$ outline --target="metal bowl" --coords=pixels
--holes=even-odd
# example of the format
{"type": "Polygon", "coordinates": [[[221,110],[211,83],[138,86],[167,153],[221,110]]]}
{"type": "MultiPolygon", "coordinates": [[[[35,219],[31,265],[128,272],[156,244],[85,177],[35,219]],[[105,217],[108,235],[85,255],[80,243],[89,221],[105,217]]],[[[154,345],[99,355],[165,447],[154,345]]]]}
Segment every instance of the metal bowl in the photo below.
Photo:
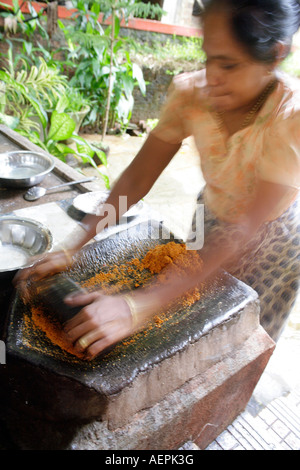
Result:
{"type": "Polygon", "coordinates": [[[51,250],[53,243],[53,239],[50,231],[44,226],[34,220],[10,216],[0,217],[0,279],[13,275],[16,271],[33,265],[32,256],[42,255],[51,250]]]}
{"type": "Polygon", "coordinates": [[[0,154],[0,185],[6,187],[24,188],[33,186],[40,183],[45,177],[53,169],[55,164],[52,156],[41,153],[29,151],[14,151],[0,154]]]}

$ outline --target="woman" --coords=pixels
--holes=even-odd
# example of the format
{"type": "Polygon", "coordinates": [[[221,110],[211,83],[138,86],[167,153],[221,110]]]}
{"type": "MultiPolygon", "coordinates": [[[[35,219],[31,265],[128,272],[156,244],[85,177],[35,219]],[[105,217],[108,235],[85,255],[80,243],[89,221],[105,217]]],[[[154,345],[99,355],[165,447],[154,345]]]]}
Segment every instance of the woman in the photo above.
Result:
{"type": "MultiPolygon", "coordinates": [[[[292,38],[300,24],[300,4],[294,0],[239,1],[235,0],[208,0],[204,2],[203,22],[204,47],[207,57],[206,70],[195,73],[181,75],[174,80],[160,120],[133,161],[116,184],[106,202],[118,209],[119,195],[127,195],[129,205],[135,204],[145,195],[178,150],[184,138],[193,135],[200,155],[202,171],[207,184],[198,201],[205,203],[205,242],[200,254],[205,268],[200,272],[187,272],[184,278],[178,279],[170,268],[170,280],[167,285],[138,289],[129,296],[108,296],[94,293],[67,300],[70,304],[84,306],[79,314],[66,325],[66,333],[78,348],[86,351],[87,357],[92,358],[109,346],[129,335],[163,306],[198,285],[222,267],[257,290],[261,303],[261,323],[270,335],[277,340],[296,297],[300,275],[299,250],[300,227],[299,223],[300,153],[300,83],[280,76],[276,69],[290,51],[292,38]]],[[[34,275],[38,277],[67,266],[65,255],[59,253],[48,257],[34,267],[34,275]]],[[[105,218],[88,216],[86,220],[89,230],[86,238],[76,245],[74,252],[95,235],[97,224],[105,218]]],[[[20,281],[33,273],[28,271],[18,276],[20,281]]]]}

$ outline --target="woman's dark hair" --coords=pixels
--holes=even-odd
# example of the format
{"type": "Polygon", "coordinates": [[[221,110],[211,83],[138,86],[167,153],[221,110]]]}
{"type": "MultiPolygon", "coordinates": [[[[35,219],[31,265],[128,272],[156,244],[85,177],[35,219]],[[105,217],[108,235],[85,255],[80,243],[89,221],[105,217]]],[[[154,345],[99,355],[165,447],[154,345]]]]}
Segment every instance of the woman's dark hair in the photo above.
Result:
{"type": "Polygon", "coordinates": [[[277,58],[277,54],[276,45],[280,42],[286,45],[286,55],[289,53],[292,42],[293,35],[297,32],[300,26],[300,0],[202,0],[203,8],[203,16],[213,8],[217,11],[221,8],[225,8],[230,14],[233,32],[236,38],[245,46],[249,53],[255,60],[267,63],[273,63],[277,58]]]}

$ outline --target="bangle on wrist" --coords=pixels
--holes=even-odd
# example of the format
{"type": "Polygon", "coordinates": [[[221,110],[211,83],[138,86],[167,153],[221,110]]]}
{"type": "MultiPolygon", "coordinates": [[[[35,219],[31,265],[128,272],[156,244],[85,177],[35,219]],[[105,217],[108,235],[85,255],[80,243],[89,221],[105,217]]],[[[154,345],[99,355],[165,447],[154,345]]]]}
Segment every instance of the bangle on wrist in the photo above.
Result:
{"type": "Polygon", "coordinates": [[[136,303],[133,298],[130,294],[125,294],[123,297],[129,308],[131,314],[132,320],[132,324],[134,328],[137,326],[138,320],[138,309],[136,303]]]}
{"type": "Polygon", "coordinates": [[[73,259],[72,256],[68,250],[64,248],[62,248],[62,250],[64,253],[66,259],[68,263],[72,264],[73,263],[73,259]]]}
{"type": "Polygon", "coordinates": [[[142,326],[155,312],[158,308],[156,301],[151,299],[149,295],[145,296],[137,296],[137,299],[133,294],[128,293],[122,296],[129,308],[131,313],[133,326],[134,328],[142,326]]]}

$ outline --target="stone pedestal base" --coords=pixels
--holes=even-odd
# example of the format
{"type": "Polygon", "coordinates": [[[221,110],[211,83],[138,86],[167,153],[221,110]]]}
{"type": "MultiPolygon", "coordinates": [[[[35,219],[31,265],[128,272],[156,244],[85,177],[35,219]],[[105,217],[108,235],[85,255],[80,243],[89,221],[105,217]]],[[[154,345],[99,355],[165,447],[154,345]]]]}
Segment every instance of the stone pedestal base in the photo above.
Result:
{"type": "Polygon", "coordinates": [[[126,425],[111,429],[110,423],[106,419],[87,423],[57,423],[46,420],[34,419],[11,411],[7,418],[7,424],[14,442],[23,449],[34,449],[53,450],[57,449],[76,450],[166,450],[177,449],[187,441],[193,441],[202,449],[206,448],[245,408],[274,348],[274,343],[260,326],[258,327],[248,339],[235,351],[225,356],[211,367],[193,378],[152,406],[133,414],[126,425]]]}

